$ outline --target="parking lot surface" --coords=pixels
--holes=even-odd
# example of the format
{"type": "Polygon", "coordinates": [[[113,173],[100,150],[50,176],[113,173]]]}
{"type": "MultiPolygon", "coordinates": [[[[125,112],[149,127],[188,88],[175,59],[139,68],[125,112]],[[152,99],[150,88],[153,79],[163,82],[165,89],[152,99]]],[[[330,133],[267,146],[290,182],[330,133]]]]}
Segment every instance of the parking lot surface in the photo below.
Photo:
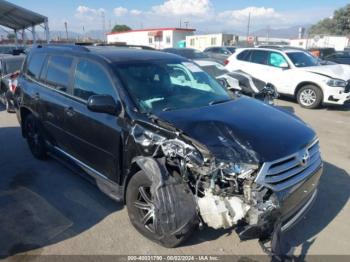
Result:
{"type": "MultiPolygon", "coordinates": [[[[213,230],[208,228],[195,232],[194,236],[181,247],[173,249],[167,249],[159,246],[142,237],[129,222],[126,209],[122,204],[114,202],[89,183],[53,159],[43,162],[33,158],[23,138],[15,115],[7,113],[0,107],[0,254],[0,258],[8,258],[17,254],[44,255],[115,255],[124,254],[173,255],[196,254],[235,255],[255,255],[264,254],[256,240],[241,242],[233,230],[213,230]]],[[[294,248],[293,251],[295,255],[325,254],[350,255],[350,206],[349,202],[350,186],[350,106],[315,110],[305,110],[293,102],[278,100],[277,104],[293,111],[306,122],[315,129],[320,139],[322,154],[324,162],[324,173],[320,181],[318,197],[312,209],[298,225],[283,236],[284,241],[294,248]]]]}

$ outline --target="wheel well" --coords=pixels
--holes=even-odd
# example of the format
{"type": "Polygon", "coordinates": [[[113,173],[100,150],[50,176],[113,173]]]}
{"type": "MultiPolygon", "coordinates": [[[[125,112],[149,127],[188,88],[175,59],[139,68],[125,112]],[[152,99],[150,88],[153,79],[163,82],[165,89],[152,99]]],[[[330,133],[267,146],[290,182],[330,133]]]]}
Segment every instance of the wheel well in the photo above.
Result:
{"type": "Polygon", "coordinates": [[[295,90],[294,95],[295,99],[296,98],[298,93],[301,88],[308,85],[312,85],[318,88],[319,88],[322,93],[323,96],[323,92],[319,85],[318,85],[313,82],[301,82],[303,83],[299,83],[295,90]]]}
{"type": "Polygon", "coordinates": [[[21,108],[20,113],[21,119],[22,135],[24,138],[25,136],[24,125],[26,117],[32,113],[29,109],[25,108],[21,108]]]}
{"type": "Polygon", "coordinates": [[[123,191],[123,201],[125,205],[126,203],[125,201],[126,197],[126,193],[129,181],[130,181],[131,177],[141,170],[140,166],[135,162],[134,161],[131,165],[130,170],[125,178],[124,182],[123,191]]]}

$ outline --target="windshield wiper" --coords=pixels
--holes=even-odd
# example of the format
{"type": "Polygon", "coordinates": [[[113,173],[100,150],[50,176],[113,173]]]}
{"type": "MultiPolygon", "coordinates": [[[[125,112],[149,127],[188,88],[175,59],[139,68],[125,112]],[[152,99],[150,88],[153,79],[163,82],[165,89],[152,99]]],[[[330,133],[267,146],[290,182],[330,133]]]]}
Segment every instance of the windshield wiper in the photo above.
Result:
{"type": "Polygon", "coordinates": [[[167,107],[161,110],[164,112],[168,111],[172,111],[176,109],[176,108],[171,107],[167,107]]]}
{"type": "Polygon", "coordinates": [[[215,100],[210,102],[209,105],[211,105],[209,106],[214,105],[227,102],[231,100],[232,99],[224,99],[220,100],[215,100]]]}

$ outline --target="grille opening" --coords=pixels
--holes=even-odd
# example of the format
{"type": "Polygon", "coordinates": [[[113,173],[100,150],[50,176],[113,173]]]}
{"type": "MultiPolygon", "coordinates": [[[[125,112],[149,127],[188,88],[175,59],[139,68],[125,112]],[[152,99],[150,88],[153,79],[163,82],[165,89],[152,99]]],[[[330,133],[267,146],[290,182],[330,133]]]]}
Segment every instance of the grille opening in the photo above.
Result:
{"type": "Polygon", "coordinates": [[[279,191],[292,186],[301,182],[316,171],[317,171],[320,166],[322,162],[319,150],[319,142],[317,141],[312,144],[304,149],[297,152],[292,155],[282,159],[271,162],[265,163],[263,168],[257,180],[258,182],[263,184],[272,190],[279,191]]]}

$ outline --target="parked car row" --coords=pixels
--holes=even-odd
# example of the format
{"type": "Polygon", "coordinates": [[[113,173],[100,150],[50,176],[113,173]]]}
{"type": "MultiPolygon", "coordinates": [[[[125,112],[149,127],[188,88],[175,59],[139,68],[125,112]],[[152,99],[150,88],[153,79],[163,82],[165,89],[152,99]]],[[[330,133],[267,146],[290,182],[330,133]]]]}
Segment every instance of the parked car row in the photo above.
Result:
{"type": "Polygon", "coordinates": [[[19,70],[21,69],[25,56],[23,55],[12,55],[6,54],[8,55],[0,55],[0,79],[1,77],[0,84],[0,101],[5,107],[7,112],[15,112],[15,101],[14,96],[17,86],[17,78],[19,74],[19,70]]]}
{"type": "MultiPolygon", "coordinates": [[[[167,247],[175,247],[188,238],[197,227],[205,225],[215,229],[234,227],[242,240],[257,238],[263,242],[273,239],[272,252],[276,251],[280,233],[289,230],[304,214],[312,204],[317,194],[317,187],[322,171],[322,162],[319,150],[319,143],[315,132],[296,116],[251,98],[230,92],[204,70],[205,64],[200,66],[193,61],[180,56],[163,52],[126,48],[61,45],[36,46],[26,58],[18,82],[17,93],[18,99],[17,116],[23,134],[34,157],[43,160],[48,156],[55,156],[73,167],[79,173],[90,178],[101,190],[112,198],[126,204],[130,221],[139,232],[147,238],[167,247]]],[[[238,50],[237,55],[247,51],[238,50]]]]}
{"type": "MultiPolygon", "coordinates": [[[[217,59],[210,58],[207,54],[194,49],[165,49],[164,51],[183,56],[193,60],[199,65],[205,64],[208,72],[217,74],[215,77],[219,79],[230,79],[227,83],[227,87],[243,90],[246,95],[255,96],[260,92],[257,97],[264,97],[261,91],[253,87],[257,81],[274,88],[279,95],[295,97],[300,105],[306,108],[316,108],[322,105],[342,105],[350,100],[350,70],[349,66],[336,64],[316,58],[305,50],[299,48],[268,46],[261,46],[257,48],[235,49],[235,53],[226,58],[225,63],[225,71],[216,63],[217,59]],[[187,55],[196,53],[198,58],[193,55],[187,55]],[[249,80],[242,81],[242,79],[247,79],[247,76],[249,80]]],[[[267,100],[273,99],[276,95],[268,96],[267,100]]]]}
{"type": "Polygon", "coordinates": [[[322,66],[317,59],[307,52],[299,50],[286,48],[249,48],[237,50],[228,60],[226,67],[229,71],[241,70],[275,86],[279,94],[291,96],[296,98],[300,105],[306,108],[316,108],[323,104],[330,104],[341,105],[350,100],[350,67],[347,65],[326,65],[322,66]]]}

